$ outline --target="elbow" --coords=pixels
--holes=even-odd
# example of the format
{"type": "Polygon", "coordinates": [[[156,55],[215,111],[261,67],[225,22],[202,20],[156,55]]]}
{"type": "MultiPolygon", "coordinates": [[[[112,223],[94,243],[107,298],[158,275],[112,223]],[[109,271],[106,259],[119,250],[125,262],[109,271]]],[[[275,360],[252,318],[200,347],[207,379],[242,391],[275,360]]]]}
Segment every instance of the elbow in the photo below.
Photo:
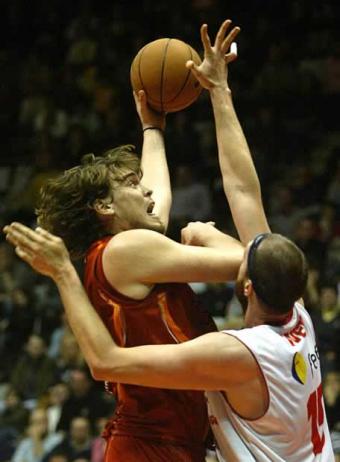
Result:
{"type": "Polygon", "coordinates": [[[107,380],[104,376],[105,376],[105,369],[102,364],[98,361],[90,361],[92,362],[88,362],[89,369],[93,379],[98,381],[107,380]]]}
{"type": "Polygon", "coordinates": [[[89,361],[88,364],[90,372],[94,380],[101,381],[110,381],[114,380],[113,375],[113,371],[112,366],[110,369],[107,362],[100,359],[94,359],[96,360],[89,361]]]}
{"type": "Polygon", "coordinates": [[[99,366],[90,364],[89,367],[91,374],[93,379],[97,381],[103,381],[107,379],[103,377],[105,376],[103,369],[99,366]]]}

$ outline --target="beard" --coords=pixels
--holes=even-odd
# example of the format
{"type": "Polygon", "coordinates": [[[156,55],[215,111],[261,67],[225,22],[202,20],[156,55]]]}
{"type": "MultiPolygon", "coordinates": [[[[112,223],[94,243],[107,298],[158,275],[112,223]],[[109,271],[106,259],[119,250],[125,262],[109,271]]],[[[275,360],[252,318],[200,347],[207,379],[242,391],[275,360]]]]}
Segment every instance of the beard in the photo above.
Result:
{"type": "Polygon", "coordinates": [[[236,281],[235,288],[235,294],[238,300],[241,305],[243,312],[244,316],[245,314],[247,309],[248,301],[247,297],[244,294],[244,285],[245,279],[239,279],[236,281]]]}

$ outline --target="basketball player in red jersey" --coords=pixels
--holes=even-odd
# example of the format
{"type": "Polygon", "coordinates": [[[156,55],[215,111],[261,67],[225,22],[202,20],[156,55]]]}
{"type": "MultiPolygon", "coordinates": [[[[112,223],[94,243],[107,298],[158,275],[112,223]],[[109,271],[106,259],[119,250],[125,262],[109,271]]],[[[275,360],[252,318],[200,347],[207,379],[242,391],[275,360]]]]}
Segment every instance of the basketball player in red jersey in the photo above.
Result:
{"type": "MultiPolygon", "coordinates": [[[[221,281],[235,279],[242,256],[242,246],[232,239],[226,245],[226,253],[177,243],[165,237],[171,202],[170,182],[163,142],[165,116],[154,112],[148,107],[144,93],[140,92],[134,97],[144,134],[141,163],[128,145],[109,151],[102,157],[86,155],[81,166],[70,169],[44,187],[38,213],[39,225],[63,238],[71,255],[75,257],[85,257],[85,287],[90,300],[116,343],[124,348],[148,344],[179,343],[216,329],[214,323],[199,307],[192,291],[184,282],[197,281],[221,281]]],[[[115,414],[106,427],[107,444],[106,461],[153,461],[200,462],[205,460],[205,441],[209,427],[204,394],[199,391],[174,391],[106,382],[106,388],[116,394],[117,406],[115,414]]],[[[236,29],[231,35],[230,40],[235,36],[236,29]]]]}
{"type": "MultiPolygon", "coordinates": [[[[201,30],[206,58],[200,67],[193,66],[194,74],[210,92],[215,118],[221,167],[224,179],[224,186],[241,239],[247,246],[239,273],[240,288],[247,302],[245,317],[246,329],[207,334],[197,339],[177,345],[142,346],[135,348],[120,348],[115,345],[88,300],[61,240],[41,229],[33,231],[19,224],[12,224],[6,231],[18,254],[38,271],[53,278],[58,287],[72,327],[95,377],[154,387],[207,390],[210,419],[219,448],[218,457],[221,462],[264,462],[269,460],[279,462],[330,462],[334,460],[322,397],[321,376],[313,326],[307,312],[297,300],[303,293],[307,275],[304,256],[295,244],[282,236],[270,234],[261,199],[260,187],[247,144],[234,111],[226,76],[225,64],[228,60],[229,43],[225,36],[231,21],[224,21],[212,47],[204,25],[201,30]]],[[[229,239],[210,226],[197,223],[188,226],[183,233],[184,241],[191,244],[224,248],[229,239]]]]}

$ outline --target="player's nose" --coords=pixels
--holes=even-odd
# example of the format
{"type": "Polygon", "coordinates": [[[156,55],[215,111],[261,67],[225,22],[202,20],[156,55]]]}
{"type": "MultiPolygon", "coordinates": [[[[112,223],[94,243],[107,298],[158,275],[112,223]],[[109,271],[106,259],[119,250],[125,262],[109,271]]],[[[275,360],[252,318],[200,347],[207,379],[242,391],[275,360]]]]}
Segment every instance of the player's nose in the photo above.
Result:
{"type": "Polygon", "coordinates": [[[146,197],[151,197],[151,196],[153,192],[152,190],[142,185],[141,184],[143,195],[146,197]]]}

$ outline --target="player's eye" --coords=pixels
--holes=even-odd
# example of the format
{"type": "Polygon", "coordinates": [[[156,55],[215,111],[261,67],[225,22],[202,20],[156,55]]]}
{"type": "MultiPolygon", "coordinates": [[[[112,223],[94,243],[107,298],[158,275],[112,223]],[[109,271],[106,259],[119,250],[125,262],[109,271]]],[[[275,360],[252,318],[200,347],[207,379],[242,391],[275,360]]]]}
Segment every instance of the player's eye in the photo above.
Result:
{"type": "Polygon", "coordinates": [[[132,187],[138,187],[140,182],[138,178],[131,178],[130,180],[129,178],[126,184],[127,186],[132,187]]]}

